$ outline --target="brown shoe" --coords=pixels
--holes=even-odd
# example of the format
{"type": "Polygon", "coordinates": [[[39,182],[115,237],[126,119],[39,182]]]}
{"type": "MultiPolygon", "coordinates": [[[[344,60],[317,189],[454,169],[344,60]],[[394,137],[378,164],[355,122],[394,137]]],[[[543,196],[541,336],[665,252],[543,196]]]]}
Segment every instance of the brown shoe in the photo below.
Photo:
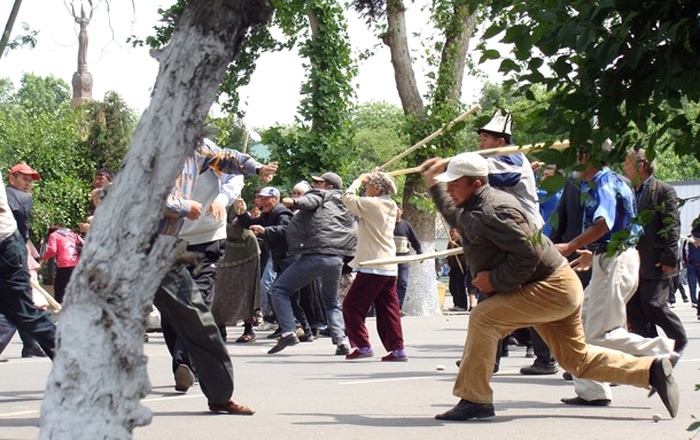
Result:
{"type": "Polygon", "coordinates": [[[227,403],[209,403],[209,409],[211,412],[232,414],[233,415],[252,415],[256,412],[249,407],[245,405],[237,403],[230,399],[227,403]]]}

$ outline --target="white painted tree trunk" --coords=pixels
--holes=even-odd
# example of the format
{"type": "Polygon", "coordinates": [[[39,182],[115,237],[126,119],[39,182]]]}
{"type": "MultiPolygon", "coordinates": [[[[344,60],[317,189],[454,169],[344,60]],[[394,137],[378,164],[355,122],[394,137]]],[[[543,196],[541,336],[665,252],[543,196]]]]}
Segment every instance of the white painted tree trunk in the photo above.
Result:
{"type": "Polygon", "coordinates": [[[156,54],[161,63],[151,103],[138,124],[125,162],[107,196],[97,211],[80,262],[73,275],[59,321],[57,354],[48,382],[42,409],[41,439],[131,439],[133,428],[150,423],[152,413],[139,402],[150,390],[143,350],[144,318],[150,309],[155,291],[174,257],[174,239],[157,235],[156,230],[163,203],[181,169],[186,155],[191,154],[226,69],[237,53],[245,32],[251,24],[263,24],[269,20],[272,10],[266,0],[191,0],[168,46],[156,54]]]}
{"type": "MultiPolygon", "coordinates": [[[[403,310],[406,315],[413,316],[431,316],[443,314],[439,306],[435,264],[435,259],[428,259],[421,262],[413,262],[409,264],[409,279],[406,297],[404,301],[403,310]]],[[[422,249],[431,250],[435,248],[435,241],[427,242],[421,241],[422,249]]]]}

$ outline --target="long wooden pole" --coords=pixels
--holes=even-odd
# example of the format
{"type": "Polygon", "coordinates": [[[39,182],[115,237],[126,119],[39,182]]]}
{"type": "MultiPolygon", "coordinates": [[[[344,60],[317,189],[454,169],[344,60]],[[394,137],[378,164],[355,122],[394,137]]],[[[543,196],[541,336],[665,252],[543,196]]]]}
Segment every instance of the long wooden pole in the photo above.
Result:
{"type": "Polygon", "coordinates": [[[62,310],[61,304],[56,301],[53,296],[46,291],[36,280],[30,278],[31,286],[39,292],[46,299],[50,306],[58,312],[62,310]]]}
{"type": "Polygon", "coordinates": [[[480,108],[478,105],[476,105],[439,129],[414,145],[402,153],[396,156],[376,169],[380,171],[391,165],[431,141],[445,132],[450,130],[454,125],[462,121],[472,114],[477,112],[480,108]]]}
{"type": "Polygon", "coordinates": [[[450,249],[443,251],[439,251],[435,252],[411,255],[377,259],[364,261],[359,263],[360,266],[370,266],[387,264],[402,263],[417,261],[446,256],[458,255],[463,253],[463,248],[458,248],[450,249]]]}
{"type": "MultiPolygon", "coordinates": [[[[539,143],[534,145],[516,146],[511,146],[498,148],[479,150],[475,152],[487,157],[517,153],[522,153],[526,154],[535,151],[545,149],[546,143],[539,143]]],[[[422,167],[420,166],[410,168],[392,171],[388,173],[390,175],[394,177],[407,174],[422,172],[422,167]]],[[[562,151],[569,148],[569,141],[566,140],[561,142],[556,142],[547,148],[562,151]]],[[[445,164],[449,162],[450,158],[442,159],[445,164]]]]}

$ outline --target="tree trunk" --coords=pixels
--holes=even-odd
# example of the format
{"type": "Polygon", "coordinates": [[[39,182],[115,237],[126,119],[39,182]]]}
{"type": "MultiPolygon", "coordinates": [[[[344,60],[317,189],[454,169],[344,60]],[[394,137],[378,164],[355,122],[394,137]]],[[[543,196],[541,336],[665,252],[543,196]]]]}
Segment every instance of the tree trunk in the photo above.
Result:
{"type": "Polygon", "coordinates": [[[155,291],[174,257],[174,238],[157,235],[157,226],[162,213],[160,208],[182,168],[185,157],[192,153],[227,66],[237,53],[249,26],[268,22],[273,10],[266,0],[194,0],[189,2],[169,45],[156,54],[160,67],[151,102],[137,126],[123,167],[104,201],[97,211],[80,262],[73,275],[58,326],[58,347],[42,407],[41,439],[130,439],[134,427],[146,425],[151,421],[151,412],[139,402],[150,390],[143,350],[144,318],[150,309],[155,291]]]}
{"type": "MultiPolygon", "coordinates": [[[[457,4],[454,8],[453,18],[444,30],[445,40],[432,108],[450,108],[454,110],[455,117],[460,99],[468,44],[475,27],[475,19],[466,5],[457,4]]],[[[426,111],[416,83],[408,46],[405,16],[405,7],[401,0],[387,0],[387,31],[382,41],[389,46],[398,91],[405,115],[418,121],[427,121],[426,111]]],[[[409,267],[409,283],[403,310],[407,315],[433,315],[441,313],[437,299],[437,289],[435,263],[432,259],[419,263],[412,263],[409,267]]],[[[405,218],[413,225],[425,251],[432,251],[435,247],[435,214],[416,208],[414,201],[417,196],[424,194],[426,190],[421,180],[413,175],[406,179],[403,198],[405,218]]],[[[429,153],[424,150],[415,153],[412,159],[418,164],[428,157],[429,153]]],[[[412,137],[422,139],[426,126],[416,125],[412,137]]]]}
{"type": "Polygon", "coordinates": [[[425,114],[423,102],[417,84],[412,65],[411,57],[408,45],[405,15],[406,8],[401,0],[387,0],[387,23],[388,27],[383,39],[384,43],[389,47],[394,71],[397,89],[405,115],[409,117],[414,117],[420,120],[424,120],[425,114]]]}
{"type": "Polygon", "coordinates": [[[22,0],[15,0],[15,1],[1,38],[0,39],[0,59],[2,59],[3,54],[9,40],[11,33],[13,27],[20,8],[21,6],[22,0]]]}

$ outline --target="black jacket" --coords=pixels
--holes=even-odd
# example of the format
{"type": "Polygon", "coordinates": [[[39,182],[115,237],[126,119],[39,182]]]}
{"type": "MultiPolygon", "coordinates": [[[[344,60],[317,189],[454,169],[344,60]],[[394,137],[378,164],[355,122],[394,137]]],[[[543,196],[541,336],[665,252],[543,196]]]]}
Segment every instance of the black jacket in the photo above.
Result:
{"type": "Polygon", "coordinates": [[[639,200],[638,213],[644,227],[644,231],[636,247],[640,256],[640,277],[646,279],[662,279],[671,277],[675,274],[662,272],[661,268],[654,266],[658,263],[677,268],[678,260],[678,243],[680,236],[680,223],[677,194],[672,186],[658,180],[652,175],[639,200]]]}
{"type": "Polygon", "coordinates": [[[248,228],[252,225],[262,225],[265,229],[265,233],[263,237],[266,247],[269,251],[273,260],[273,264],[277,267],[281,261],[288,257],[288,249],[286,239],[286,230],[292,219],[293,213],[280,202],[268,213],[263,212],[258,218],[252,218],[248,212],[246,212],[238,216],[238,221],[243,227],[248,228]]]}
{"type": "Polygon", "coordinates": [[[338,190],[332,190],[312,189],[299,198],[295,200],[294,208],[298,210],[288,228],[287,233],[287,241],[290,254],[322,254],[348,256],[354,256],[357,238],[357,223],[355,217],[347,210],[342,200],[342,192],[338,190]]]}

